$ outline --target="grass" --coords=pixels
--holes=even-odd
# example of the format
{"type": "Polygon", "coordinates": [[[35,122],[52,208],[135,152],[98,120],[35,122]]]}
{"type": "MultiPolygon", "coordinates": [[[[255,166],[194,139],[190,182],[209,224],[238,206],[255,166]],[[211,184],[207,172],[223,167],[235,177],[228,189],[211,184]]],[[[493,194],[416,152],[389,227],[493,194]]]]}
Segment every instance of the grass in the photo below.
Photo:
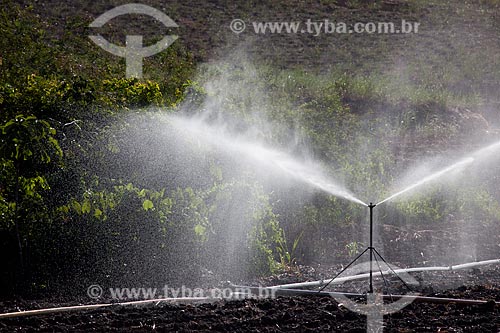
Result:
{"type": "MultiPolygon", "coordinates": [[[[166,82],[174,76],[169,74],[181,65],[170,59],[175,58],[195,64],[213,59],[228,59],[236,48],[242,48],[256,63],[266,63],[278,68],[297,68],[319,73],[331,72],[333,76],[343,72],[358,82],[355,86],[361,90],[374,89],[379,94],[387,96],[390,100],[401,99],[413,101],[436,98],[451,104],[468,105],[474,108],[486,101],[494,103],[500,101],[500,94],[497,88],[500,83],[500,59],[496,56],[500,51],[496,40],[499,34],[498,13],[499,2],[494,0],[460,1],[456,0],[440,1],[431,0],[383,1],[368,4],[364,1],[322,1],[312,4],[296,0],[290,2],[282,0],[269,3],[242,2],[226,6],[221,3],[192,0],[166,4],[156,0],[149,0],[144,3],[163,10],[179,24],[180,28],[174,31],[180,38],[174,47],[159,55],[146,59],[144,72],[148,79],[166,82]],[[323,34],[317,37],[301,34],[257,35],[248,30],[240,35],[231,34],[229,24],[233,18],[243,18],[250,27],[252,21],[320,21],[327,19],[333,22],[399,22],[403,19],[421,23],[420,33],[411,35],[343,35],[323,34]]],[[[88,74],[96,78],[103,72],[115,77],[123,75],[124,61],[102,51],[86,37],[91,31],[86,27],[96,17],[105,11],[126,1],[95,4],[88,6],[61,1],[55,1],[48,5],[38,2],[32,4],[34,14],[40,15],[46,34],[47,43],[60,46],[57,65],[68,69],[64,75],[88,74]]],[[[111,41],[122,42],[127,31],[139,31],[150,39],[163,33],[161,26],[142,17],[137,20],[116,19],[102,31],[111,41]]]]}

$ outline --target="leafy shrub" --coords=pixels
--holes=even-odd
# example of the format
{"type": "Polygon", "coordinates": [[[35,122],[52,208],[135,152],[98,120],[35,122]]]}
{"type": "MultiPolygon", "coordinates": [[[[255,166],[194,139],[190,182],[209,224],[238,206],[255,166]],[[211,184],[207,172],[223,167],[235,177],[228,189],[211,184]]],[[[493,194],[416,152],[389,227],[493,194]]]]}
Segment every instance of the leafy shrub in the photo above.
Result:
{"type": "Polygon", "coordinates": [[[141,82],[136,78],[128,79],[123,78],[121,79],[114,79],[104,80],[102,83],[102,94],[100,98],[104,105],[115,107],[119,106],[142,107],[150,105],[157,105],[161,104],[163,97],[159,84],[151,81],[141,82]]]}

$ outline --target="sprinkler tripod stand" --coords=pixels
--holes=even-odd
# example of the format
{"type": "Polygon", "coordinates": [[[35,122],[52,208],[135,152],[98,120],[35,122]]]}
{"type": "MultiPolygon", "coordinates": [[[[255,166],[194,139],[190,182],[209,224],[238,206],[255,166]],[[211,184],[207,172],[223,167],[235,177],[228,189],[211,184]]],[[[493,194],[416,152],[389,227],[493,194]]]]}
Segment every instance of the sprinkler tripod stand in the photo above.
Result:
{"type": "Polygon", "coordinates": [[[373,260],[375,259],[379,272],[385,283],[386,281],[379,263],[377,256],[379,257],[381,261],[387,265],[392,273],[398,278],[409,291],[412,291],[405,281],[397,274],[389,264],[375,248],[373,245],[373,209],[378,205],[371,203],[368,206],[370,213],[370,228],[369,235],[370,239],[369,242],[369,246],[353,260],[351,262],[326,284],[320,288],[319,292],[323,291],[330,284],[351,266],[367,252],[369,251],[370,260],[369,265],[369,289],[368,293],[373,294],[373,260]]]}

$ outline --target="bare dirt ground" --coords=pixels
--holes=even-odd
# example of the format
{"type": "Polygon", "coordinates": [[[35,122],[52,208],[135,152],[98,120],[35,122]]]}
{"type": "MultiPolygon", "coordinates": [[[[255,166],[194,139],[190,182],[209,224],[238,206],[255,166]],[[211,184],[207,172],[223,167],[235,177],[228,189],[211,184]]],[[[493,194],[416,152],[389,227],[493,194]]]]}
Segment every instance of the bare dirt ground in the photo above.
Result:
{"type": "MultiPolygon", "coordinates": [[[[153,306],[120,306],[99,310],[72,312],[0,320],[0,332],[46,332],[135,331],[139,332],[156,331],[202,332],[209,331],[234,332],[366,332],[366,317],[352,312],[331,297],[279,297],[275,299],[254,299],[223,301],[208,304],[188,305],[161,304],[153,306]]],[[[500,266],[486,266],[481,268],[454,272],[446,272],[418,273],[413,276],[420,282],[417,292],[429,296],[473,299],[490,301],[488,304],[477,305],[414,303],[400,311],[385,318],[385,332],[500,332],[500,307],[492,301],[500,302],[500,266]]],[[[297,271],[255,281],[254,285],[268,285],[315,279],[327,273],[331,269],[302,267],[297,271]]],[[[16,299],[0,303],[3,312],[82,303],[75,300],[63,300],[41,301],[16,299]]],[[[348,289],[356,286],[350,285],[343,288],[348,289]]]]}

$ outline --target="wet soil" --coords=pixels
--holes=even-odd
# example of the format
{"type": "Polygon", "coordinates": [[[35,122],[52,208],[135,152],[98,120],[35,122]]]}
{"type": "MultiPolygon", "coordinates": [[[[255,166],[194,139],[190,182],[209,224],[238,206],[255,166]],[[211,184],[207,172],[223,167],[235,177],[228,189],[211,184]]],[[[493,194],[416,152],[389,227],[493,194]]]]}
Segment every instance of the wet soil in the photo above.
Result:
{"type": "MultiPolygon", "coordinates": [[[[234,332],[366,332],[366,317],[351,311],[331,297],[301,297],[280,297],[273,299],[251,299],[224,301],[218,301],[213,303],[186,305],[164,304],[141,306],[119,306],[98,310],[73,312],[6,319],[0,320],[0,332],[102,332],[135,331],[139,332],[156,331],[204,332],[209,331],[234,332]]],[[[413,303],[402,310],[384,318],[385,332],[500,332],[500,307],[493,302],[500,302],[500,266],[489,266],[480,268],[454,272],[431,272],[411,274],[421,284],[414,290],[421,294],[429,296],[486,300],[490,303],[479,305],[413,303]]],[[[264,279],[253,281],[252,285],[267,285],[317,279],[338,269],[337,268],[309,267],[300,267],[293,271],[264,279]]],[[[83,300],[38,301],[17,299],[0,302],[3,312],[82,303],[83,300]]],[[[351,291],[366,288],[366,281],[361,281],[340,287],[335,285],[335,290],[346,289],[351,291]]],[[[402,292],[401,286],[395,286],[395,292],[402,292]]],[[[394,285],[396,281],[387,281],[394,285]]]]}

